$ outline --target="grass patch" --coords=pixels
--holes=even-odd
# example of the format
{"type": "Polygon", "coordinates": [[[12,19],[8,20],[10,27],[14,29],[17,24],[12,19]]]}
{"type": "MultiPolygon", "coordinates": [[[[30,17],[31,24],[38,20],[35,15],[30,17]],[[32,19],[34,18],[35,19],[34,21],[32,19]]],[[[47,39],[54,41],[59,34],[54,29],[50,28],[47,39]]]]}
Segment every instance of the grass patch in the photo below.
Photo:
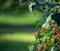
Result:
{"type": "Polygon", "coordinates": [[[35,36],[34,38],[33,33],[25,33],[27,32],[23,33],[19,32],[21,33],[14,33],[10,34],[9,32],[9,34],[5,34],[0,36],[0,41],[5,41],[3,40],[12,41],[16,41],[27,42],[31,42],[35,41],[35,36]]]}

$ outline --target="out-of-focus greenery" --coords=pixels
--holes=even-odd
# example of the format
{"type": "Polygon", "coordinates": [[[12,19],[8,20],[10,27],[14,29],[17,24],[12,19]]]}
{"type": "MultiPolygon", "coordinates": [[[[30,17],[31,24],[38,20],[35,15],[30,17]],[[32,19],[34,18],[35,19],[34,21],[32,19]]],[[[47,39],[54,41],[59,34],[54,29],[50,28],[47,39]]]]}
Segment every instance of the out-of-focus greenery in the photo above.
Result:
{"type": "Polygon", "coordinates": [[[4,41],[5,40],[15,42],[19,41],[17,42],[34,42],[35,40],[33,33],[34,32],[21,32],[17,33],[7,33],[0,36],[0,41],[4,41]]]}
{"type": "Polygon", "coordinates": [[[33,32],[27,32],[29,33],[25,32],[21,32],[17,33],[7,33],[3,35],[0,36],[0,48],[1,46],[0,50],[3,51],[29,51],[28,48],[29,43],[28,45],[29,41],[30,43],[35,41],[35,37],[33,36],[33,32]]]}
{"type": "Polygon", "coordinates": [[[40,19],[40,15],[39,17],[35,17],[34,14],[26,14],[19,16],[21,15],[15,16],[17,15],[12,15],[0,14],[0,23],[7,24],[17,25],[15,24],[20,25],[29,25],[27,24],[31,25],[32,24],[33,26],[36,22],[36,21],[40,19]]]}
{"type": "Polygon", "coordinates": [[[41,14],[42,13],[37,12],[37,14],[35,13],[29,13],[28,7],[29,5],[29,1],[31,0],[25,0],[27,1],[23,0],[21,0],[23,1],[19,3],[18,0],[1,0],[0,2],[1,6],[0,7],[0,23],[5,24],[18,25],[34,25],[39,18],[40,20],[41,14]],[[38,13],[39,15],[40,16],[36,16],[38,13]],[[4,13],[4,14],[3,15],[3,13],[4,13]],[[34,16],[34,15],[35,15],[35,16],[34,16]]]}
{"type": "Polygon", "coordinates": [[[17,10],[17,13],[21,8],[22,7],[27,7],[30,0],[22,0],[22,2],[18,2],[21,0],[0,0],[0,11],[4,11],[2,12],[9,10],[12,12],[17,10]]]}
{"type": "MultiPolygon", "coordinates": [[[[25,1],[23,1],[23,2],[18,4],[17,1],[18,0],[0,0],[0,23],[7,25],[7,24],[10,25],[18,25],[22,26],[23,24],[23,26],[30,25],[35,25],[36,21],[39,20],[40,20],[42,14],[40,12],[36,11],[32,13],[29,13],[28,7],[29,3],[25,1]]],[[[27,46],[28,46],[27,43],[30,42],[34,42],[35,40],[35,38],[33,34],[33,30],[32,32],[30,31],[31,32],[26,31],[26,32],[21,31],[23,32],[19,32],[15,33],[17,32],[11,33],[5,33],[1,35],[0,36],[0,43],[1,51],[28,51],[27,46]],[[28,33],[27,34],[27,32],[28,32],[28,33]]]]}

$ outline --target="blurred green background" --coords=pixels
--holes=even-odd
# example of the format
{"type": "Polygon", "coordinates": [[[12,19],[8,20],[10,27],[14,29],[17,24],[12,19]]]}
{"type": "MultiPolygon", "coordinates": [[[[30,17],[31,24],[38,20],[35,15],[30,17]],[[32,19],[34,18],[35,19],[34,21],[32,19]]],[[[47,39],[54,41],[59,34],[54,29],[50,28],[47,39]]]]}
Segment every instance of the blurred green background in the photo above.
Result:
{"type": "Polygon", "coordinates": [[[30,13],[29,12],[28,8],[29,4],[29,1],[31,0],[23,0],[20,2],[17,1],[19,0],[0,0],[0,51],[29,51],[28,48],[28,44],[26,43],[31,42],[35,42],[35,39],[33,34],[36,30],[35,29],[35,25],[36,21],[40,19],[41,15],[40,16],[41,13],[37,11],[34,11],[36,12],[34,16],[34,12],[30,13]]]}

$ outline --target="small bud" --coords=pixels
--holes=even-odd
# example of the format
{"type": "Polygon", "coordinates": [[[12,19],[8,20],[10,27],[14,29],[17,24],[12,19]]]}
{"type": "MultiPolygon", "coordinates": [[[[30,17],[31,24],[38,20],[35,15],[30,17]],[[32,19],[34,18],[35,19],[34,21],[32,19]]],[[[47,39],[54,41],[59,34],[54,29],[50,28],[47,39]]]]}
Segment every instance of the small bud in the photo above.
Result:
{"type": "Polygon", "coordinates": [[[42,51],[44,47],[43,45],[38,45],[38,51],[42,51]]]}
{"type": "Polygon", "coordinates": [[[50,44],[46,43],[46,47],[47,46],[50,44]]]}
{"type": "Polygon", "coordinates": [[[36,33],[35,31],[34,34],[35,38],[37,34],[36,33]]]}
{"type": "Polygon", "coordinates": [[[47,27],[45,27],[45,29],[48,33],[49,28],[47,27]]]}
{"type": "Polygon", "coordinates": [[[52,25],[52,29],[53,28],[57,29],[59,27],[54,24],[56,23],[53,23],[52,25]]]}
{"type": "Polygon", "coordinates": [[[56,33],[56,37],[59,37],[59,31],[57,30],[54,32],[56,33]]]}

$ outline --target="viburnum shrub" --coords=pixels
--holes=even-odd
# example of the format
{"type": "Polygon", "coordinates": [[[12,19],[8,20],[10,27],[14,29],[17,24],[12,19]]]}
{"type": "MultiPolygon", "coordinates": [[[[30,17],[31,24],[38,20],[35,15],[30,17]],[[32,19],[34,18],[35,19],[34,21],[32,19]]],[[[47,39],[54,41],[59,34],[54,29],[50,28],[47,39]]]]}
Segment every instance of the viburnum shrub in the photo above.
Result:
{"type": "MultiPolygon", "coordinates": [[[[33,42],[30,47],[29,45],[29,50],[32,51],[60,51],[60,12],[58,10],[60,9],[60,5],[59,4],[59,9],[54,10],[56,9],[54,9],[51,13],[50,11],[50,15],[49,13],[48,16],[46,16],[47,14],[43,17],[42,18],[40,23],[41,23],[40,27],[37,29],[40,29],[36,31],[38,32],[34,32],[34,36],[36,40],[34,44],[33,42]],[[36,47],[35,48],[35,46],[36,46],[36,47]]],[[[39,26],[39,23],[38,24],[39,26]]],[[[37,27],[37,26],[36,25],[36,27],[37,27]]]]}
{"type": "MultiPolygon", "coordinates": [[[[29,50],[32,51],[60,51],[60,27],[56,21],[51,18],[53,14],[50,14],[49,17],[47,17],[45,21],[42,25],[37,32],[34,32],[34,36],[36,40],[36,42],[34,43],[32,42],[29,47],[29,50]],[[35,46],[36,46],[36,47],[35,48],[35,46]]],[[[58,19],[58,16],[57,18],[59,21],[60,19],[58,19]]]]}
{"type": "MultiPolygon", "coordinates": [[[[51,18],[53,14],[51,14],[51,16],[49,16],[48,18],[46,18],[45,23],[43,23],[43,25],[40,27],[40,30],[37,31],[37,32],[34,33],[34,35],[36,39],[36,41],[38,45],[37,45],[37,48],[38,50],[37,51],[60,51],[60,26],[58,26],[58,23],[55,20],[51,19],[51,18]],[[50,18],[49,18],[50,17],[50,18]],[[49,19],[49,20],[48,20],[49,19]],[[48,20],[48,21],[47,20],[48,20]]],[[[57,18],[59,20],[58,17],[57,18]]]]}
{"type": "Polygon", "coordinates": [[[55,14],[54,12],[52,15],[52,13],[48,16],[50,17],[47,17],[43,24],[42,24],[40,28],[39,26],[39,30],[36,32],[34,32],[34,36],[36,40],[35,43],[31,43],[30,47],[29,45],[29,50],[32,51],[60,51],[60,25],[58,25],[58,21],[57,23],[58,20],[60,20],[60,17],[57,15],[56,17],[57,19],[57,22],[55,19],[52,19],[52,17],[55,18],[55,17],[51,16],[55,14]],[[36,46],[36,47],[35,48],[35,46],[36,46]]]}

